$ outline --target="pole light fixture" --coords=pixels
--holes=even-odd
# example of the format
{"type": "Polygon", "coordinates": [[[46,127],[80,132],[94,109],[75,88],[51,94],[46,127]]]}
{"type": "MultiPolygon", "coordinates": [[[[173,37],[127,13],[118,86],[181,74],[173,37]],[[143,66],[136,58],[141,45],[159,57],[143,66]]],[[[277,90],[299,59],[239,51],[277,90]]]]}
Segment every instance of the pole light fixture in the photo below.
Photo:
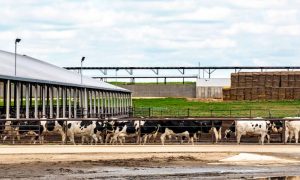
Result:
{"type": "Polygon", "coordinates": [[[16,75],[17,72],[17,43],[18,43],[22,40],[20,38],[16,38],[15,41],[15,77],[17,74],[16,75]]]}
{"type": "Polygon", "coordinates": [[[81,76],[81,85],[82,83],[82,66],[85,59],[85,57],[82,57],[81,62],[81,68],[80,72],[81,76]]]}

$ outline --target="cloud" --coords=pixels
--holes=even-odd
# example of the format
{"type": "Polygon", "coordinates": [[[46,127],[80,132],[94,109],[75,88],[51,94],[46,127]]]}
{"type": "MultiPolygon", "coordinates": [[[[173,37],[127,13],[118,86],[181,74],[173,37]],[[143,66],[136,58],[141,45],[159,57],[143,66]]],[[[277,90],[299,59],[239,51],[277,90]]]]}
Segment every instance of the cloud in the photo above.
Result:
{"type": "Polygon", "coordinates": [[[296,62],[293,58],[299,59],[300,53],[294,48],[300,46],[300,23],[299,12],[300,4],[295,0],[213,0],[209,1],[187,0],[155,0],[151,1],[145,0],[117,0],[113,1],[107,0],[99,1],[95,0],[79,1],[55,0],[37,1],[29,0],[16,3],[12,1],[0,1],[0,15],[2,19],[0,23],[0,49],[14,52],[14,39],[19,36],[22,40],[18,47],[18,52],[62,66],[72,66],[77,65],[81,56],[87,56],[86,65],[94,66],[119,65],[125,66],[161,65],[186,65],[197,64],[200,58],[203,65],[225,65],[232,64],[247,65],[256,63],[255,58],[269,65],[273,64],[274,57],[270,58],[271,54],[284,51],[288,53],[280,55],[283,61],[277,61],[281,64],[296,62]]]}

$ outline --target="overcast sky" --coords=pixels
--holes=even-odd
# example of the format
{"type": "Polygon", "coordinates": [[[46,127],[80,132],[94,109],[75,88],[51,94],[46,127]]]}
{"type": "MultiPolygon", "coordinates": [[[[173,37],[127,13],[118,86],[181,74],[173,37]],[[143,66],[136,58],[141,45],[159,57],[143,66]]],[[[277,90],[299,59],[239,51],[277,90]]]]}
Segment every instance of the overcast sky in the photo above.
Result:
{"type": "Polygon", "coordinates": [[[87,0],[75,0],[69,1],[57,0],[47,0],[43,1],[33,0],[14,1],[0,0],[0,49],[14,52],[14,41],[16,37],[22,38],[18,52],[61,66],[79,66],[81,56],[86,56],[85,66],[196,66],[200,60],[202,65],[300,65],[300,0],[294,0],[177,0],[97,0],[93,1],[87,0]]]}

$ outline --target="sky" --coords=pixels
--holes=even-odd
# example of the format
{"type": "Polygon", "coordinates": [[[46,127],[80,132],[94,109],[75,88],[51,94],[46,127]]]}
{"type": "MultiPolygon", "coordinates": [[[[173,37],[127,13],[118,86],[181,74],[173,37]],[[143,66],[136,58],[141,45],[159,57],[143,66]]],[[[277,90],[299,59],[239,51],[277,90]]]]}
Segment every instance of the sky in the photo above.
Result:
{"type": "Polygon", "coordinates": [[[0,49],[13,52],[15,37],[23,39],[18,46],[18,52],[46,61],[59,66],[80,66],[80,60],[82,56],[86,57],[85,66],[198,66],[199,61],[203,66],[237,66],[300,65],[299,59],[300,55],[300,0],[294,0],[163,0],[74,0],[70,1],[64,0],[34,0],[18,1],[0,0],[0,49]]]}

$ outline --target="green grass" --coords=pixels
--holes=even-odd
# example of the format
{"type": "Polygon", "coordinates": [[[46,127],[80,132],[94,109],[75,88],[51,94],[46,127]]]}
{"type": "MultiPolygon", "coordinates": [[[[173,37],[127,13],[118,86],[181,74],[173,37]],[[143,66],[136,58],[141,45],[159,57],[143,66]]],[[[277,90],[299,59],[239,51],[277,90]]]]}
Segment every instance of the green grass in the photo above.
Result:
{"type": "Polygon", "coordinates": [[[149,114],[152,116],[188,116],[219,117],[280,117],[295,116],[299,116],[300,110],[300,100],[288,101],[242,101],[220,102],[195,102],[189,101],[183,98],[163,98],[159,99],[134,99],[133,103],[135,110],[135,116],[149,116],[149,114]]]}

